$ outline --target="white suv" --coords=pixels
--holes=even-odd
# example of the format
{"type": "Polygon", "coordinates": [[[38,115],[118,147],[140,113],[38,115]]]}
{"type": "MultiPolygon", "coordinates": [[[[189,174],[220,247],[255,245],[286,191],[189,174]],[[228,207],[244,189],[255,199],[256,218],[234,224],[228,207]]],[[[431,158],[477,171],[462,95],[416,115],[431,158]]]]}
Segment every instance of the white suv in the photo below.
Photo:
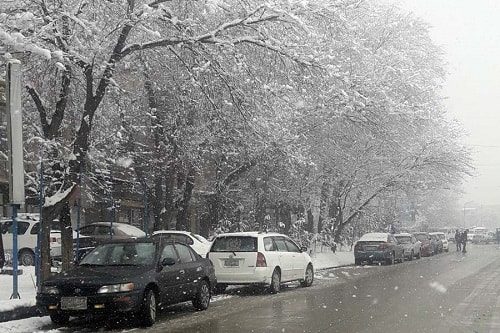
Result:
{"type": "Polygon", "coordinates": [[[312,285],[314,277],[314,271],[312,261],[306,250],[301,248],[285,235],[274,233],[243,232],[218,235],[214,240],[207,256],[213,263],[218,284],[215,289],[219,292],[223,292],[228,285],[262,284],[269,287],[271,293],[279,292],[281,283],[293,281],[300,281],[301,285],[305,287],[312,285]]]}
{"type": "MultiPolygon", "coordinates": [[[[17,220],[18,222],[18,248],[19,264],[25,266],[31,266],[35,264],[35,249],[37,245],[37,236],[40,226],[37,214],[20,214],[17,220]]],[[[2,219],[0,222],[0,231],[2,235],[4,251],[11,253],[13,249],[13,238],[12,219],[2,219]]],[[[61,239],[60,232],[55,231],[51,231],[50,236],[50,253],[53,257],[61,255],[61,239]]]]}

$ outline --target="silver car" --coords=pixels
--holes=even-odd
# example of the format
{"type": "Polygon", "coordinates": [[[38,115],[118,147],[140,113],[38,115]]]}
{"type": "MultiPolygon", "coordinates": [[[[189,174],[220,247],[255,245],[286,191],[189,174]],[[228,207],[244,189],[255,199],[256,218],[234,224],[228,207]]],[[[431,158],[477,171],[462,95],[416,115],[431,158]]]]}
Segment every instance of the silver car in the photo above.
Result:
{"type": "Polygon", "coordinates": [[[414,258],[421,259],[421,242],[412,235],[408,233],[401,233],[394,235],[398,242],[404,249],[404,255],[405,259],[410,261],[414,258]]]}

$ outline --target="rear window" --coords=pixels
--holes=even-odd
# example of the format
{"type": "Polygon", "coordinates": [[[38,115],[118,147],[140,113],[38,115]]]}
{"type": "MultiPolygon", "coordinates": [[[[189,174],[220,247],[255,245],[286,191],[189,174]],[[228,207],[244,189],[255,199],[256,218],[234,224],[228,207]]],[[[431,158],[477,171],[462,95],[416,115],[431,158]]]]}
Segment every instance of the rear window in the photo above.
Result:
{"type": "Polygon", "coordinates": [[[430,237],[426,234],[416,234],[414,235],[417,240],[421,241],[428,240],[428,237],[430,237]]]}
{"type": "Polygon", "coordinates": [[[411,243],[411,237],[409,236],[396,236],[397,241],[402,244],[407,244],[411,243]]]}
{"type": "Polygon", "coordinates": [[[210,251],[211,252],[257,252],[257,238],[248,236],[225,236],[221,237],[217,237],[214,242],[210,251]]]}

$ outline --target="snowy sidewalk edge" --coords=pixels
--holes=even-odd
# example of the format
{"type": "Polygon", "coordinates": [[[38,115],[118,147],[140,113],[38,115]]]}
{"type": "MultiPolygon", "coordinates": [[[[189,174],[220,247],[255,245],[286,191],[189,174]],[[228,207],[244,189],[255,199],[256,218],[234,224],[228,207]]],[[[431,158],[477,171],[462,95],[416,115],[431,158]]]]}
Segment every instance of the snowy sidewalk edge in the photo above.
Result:
{"type": "Polygon", "coordinates": [[[42,314],[36,306],[20,306],[22,307],[17,307],[11,310],[5,311],[0,312],[0,323],[15,320],[24,319],[32,317],[35,317],[42,316],[42,314]]]}

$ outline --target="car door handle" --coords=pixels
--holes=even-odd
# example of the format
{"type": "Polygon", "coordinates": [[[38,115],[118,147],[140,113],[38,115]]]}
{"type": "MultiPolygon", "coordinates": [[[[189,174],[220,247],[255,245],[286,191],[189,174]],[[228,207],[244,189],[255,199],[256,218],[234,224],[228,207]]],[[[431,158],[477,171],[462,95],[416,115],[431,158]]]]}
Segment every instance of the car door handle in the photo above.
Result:
{"type": "Polygon", "coordinates": [[[185,270],[180,270],[179,273],[181,274],[185,274],[185,270]]]}

